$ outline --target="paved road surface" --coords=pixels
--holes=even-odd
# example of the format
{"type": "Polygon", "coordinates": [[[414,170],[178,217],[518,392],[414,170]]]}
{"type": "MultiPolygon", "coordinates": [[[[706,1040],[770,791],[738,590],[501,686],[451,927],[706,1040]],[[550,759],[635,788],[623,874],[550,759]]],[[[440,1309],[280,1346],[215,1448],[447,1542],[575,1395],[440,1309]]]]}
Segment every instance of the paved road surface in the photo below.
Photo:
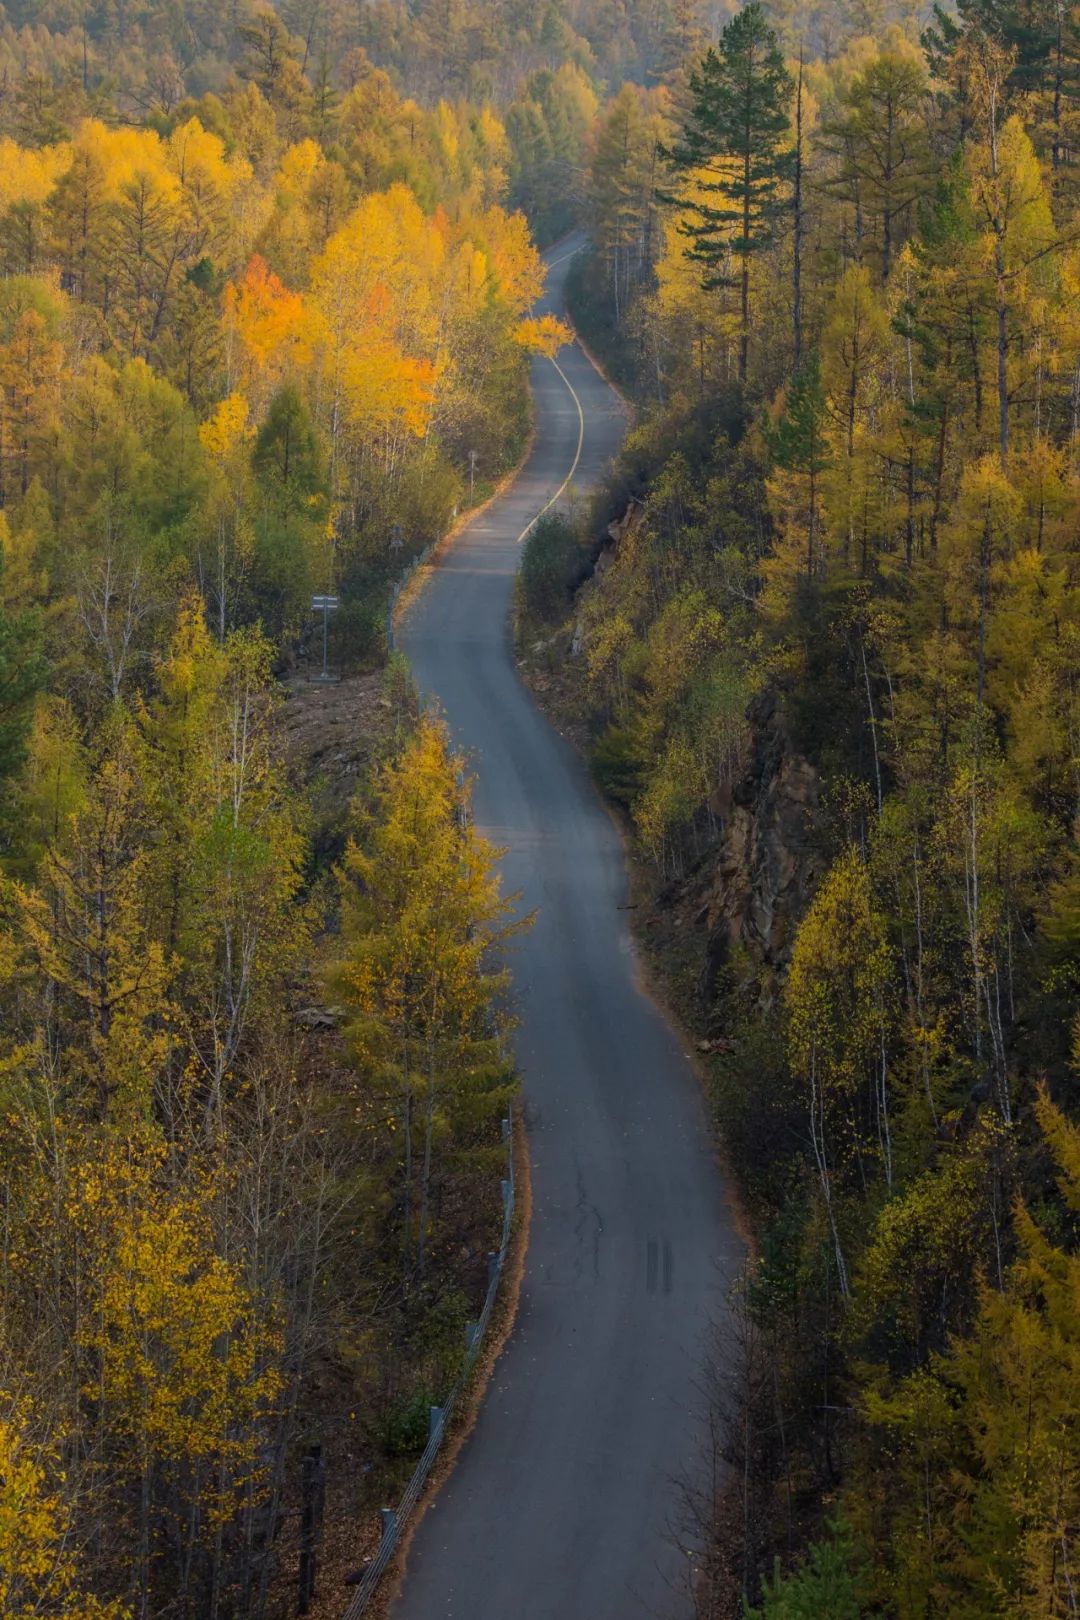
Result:
{"type": "MultiPolygon", "coordinates": [[[[704,1343],[741,1255],[711,1153],[699,1090],[674,1034],[637,988],[624,903],[627,882],[618,838],[576,755],[538,712],[515,675],[508,633],[508,613],[521,531],[562,483],[581,448],[574,486],[584,490],[600,476],[626,428],[615,396],[574,346],[559,361],[582,407],[549,361],[535,361],[536,445],[517,482],[450,548],[405,619],[399,639],[424,694],[436,696],[478,776],[474,810],[479,828],[508,848],[503,881],[539,919],[512,953],[533,1189],[531,1236],[517,1325],[496,1367],[474,1434],[415,1535],[394,1620],[680,1620],[689,1613],[684,1565],[667,1531],[679,1511],[676,1481],[699,1451],[701,1404],[696,1387],[704,1343]]],[[[552,253],[546,307],[560,309],[566,246],[552,253]]]]}

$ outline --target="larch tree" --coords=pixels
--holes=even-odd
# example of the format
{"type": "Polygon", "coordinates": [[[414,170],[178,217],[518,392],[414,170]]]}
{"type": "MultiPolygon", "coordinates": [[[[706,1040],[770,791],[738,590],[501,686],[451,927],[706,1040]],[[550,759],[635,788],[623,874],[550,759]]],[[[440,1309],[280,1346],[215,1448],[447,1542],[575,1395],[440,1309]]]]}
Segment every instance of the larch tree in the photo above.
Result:
{"type": "Polygon", "coordinates": [[[887,1030],[889,1019],[887,996],[892,964],[881,917],[875,906],[868,872],[856,850],[836,862],[799,929],[785,993],[790,1063],[806,1089],[811,1141],[823,1203],[829,1224],[841,1294],[850,1294],[851,1282],[841,1226],[844,1191],[854,1178],[864,1183],[874,1166],[891,1185],[893,1160],[887,1030]]]}
{"type": "Polygon", "coordinates": [[[401,1241],[404,1269],[423,1272],[431,1243],[437,1186],[447,1175],[438,1160],[452,1156],[456,1137],[469,1138],[472,1124],[503,1108],[507,1097],[506,1019],[498,1004],[506,973],[493,957],[514,929],[510,901],[501,896],[494,868],[497,852],[471,827],[466,794],[442,724],[425,716],[400,759],[385,766],[341,868],[344,952],[332,978],[351,1015],[349,1040],[366,1081],[384,1094],[401,1138],[401,1241]]]}
{"type": "Polygon", "coordinates": [[[616,320],[628,306],[633,286],[649,278],[657,249],[656,196],[661,142],[665,132],[665,122],[656,97],[626,84],[604,112],[596,133],[589,174],[589,201],[594,212],[597,248],[606,262],[616,320]]]}
{"type": "Polygon", "coordinates": [[[818,147],[835,158],[835,171],[825,182],[828,187],[856,195],[863,222],[877,233],[876,252],[881,278],[887,281],[903,236],[914,218],[915,207],[930,186],[933,167],[927,116],[929,92],[925,67],[916,50],[900,40],[885,49],[844,87],[835,117],[824,120],[815,134],[818,147]]]}
{"type": "MultiPolygon", "coordinates": [[[[1055,1240],[1021,1201],[1015,1211],[1018,1257],[1000,1283],[980,1280],[978,1315],[970,1331],[960,1336],[924,1371],[917,1371],[872,1405],[874,1421],[893,1432],[899,1444],[900,1466],[889,1511],[893,1558],[902,1575],[900,1591],[968,1620],[987,1614],[1067,1616],[1075,1609],[1075,1528],[1080,1480],[1074,1401],[1080,1333],[1077,1311],[1077,1258],[1070,1244],[1055,1240]],[[933,1435],[926,1432],[925,1417],[934,1423],[933,1435]]],[[[1042,1089],[1034,1108],[1053,1162],[1065,1208],[1074,1213],[1080,1205],[1080,1133],[1042,1089]]],[[[904,1615],[928,1612],[911,1601],[900,1609],[904,1615]]]]}

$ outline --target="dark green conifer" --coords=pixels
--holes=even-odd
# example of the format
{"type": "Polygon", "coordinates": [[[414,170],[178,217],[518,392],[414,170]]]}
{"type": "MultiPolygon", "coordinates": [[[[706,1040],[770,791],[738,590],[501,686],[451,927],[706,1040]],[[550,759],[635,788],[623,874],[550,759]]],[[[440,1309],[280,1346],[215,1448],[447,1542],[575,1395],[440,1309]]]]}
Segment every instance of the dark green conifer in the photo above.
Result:
{"type": "Polygon", "coordinates": [[[739,381],[746,380],[750,329],[750,261],[772,242],[774,224],[784,207],[783,186],[793,165],[786,139],[790,130],[789,103],[793,88],[775,33],[769,26],[759,0],[751,0],[724,29],[717,47],[708,49],[689,79],[691,108],[680,138],[666,155],[679,181],[695,176],[695,197],[675,197],[685,212],[681,229],[692,239],[691,255],[702,267],[702,285],[707,288],[738,286],[740,293],[739,381]]]}

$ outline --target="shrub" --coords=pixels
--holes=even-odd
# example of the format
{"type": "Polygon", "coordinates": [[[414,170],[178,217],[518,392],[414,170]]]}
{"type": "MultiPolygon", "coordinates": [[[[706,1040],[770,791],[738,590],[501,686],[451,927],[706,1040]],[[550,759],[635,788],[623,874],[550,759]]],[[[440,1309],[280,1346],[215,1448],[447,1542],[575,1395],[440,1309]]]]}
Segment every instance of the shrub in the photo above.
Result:
{"type": "Polygon", "coordinates": [[[549,513],[536,522],[525,543],[520,569],[520,586],[523,605],[528,617],[547,623],[556,623],[565,616],[574,591],[584,576],[586,569],[584,551],[573,525],[561,514],[549,513]]]}
{"type": "Polygon", "coordinates": [[[854,1570],[857,1558],[853,1537],[846,1524],[840,1522],[831,1526],[831,1539],[813,1545],[804,1564],[794,1574],[782,1575],[777,1569],[772,1582],[766,1580],[763,1585],[763,1606],[759,1609],[746,1609],[746,1620],[860,1620],[862,1613],[857,1594],[857,1582],[854,1570]]]}

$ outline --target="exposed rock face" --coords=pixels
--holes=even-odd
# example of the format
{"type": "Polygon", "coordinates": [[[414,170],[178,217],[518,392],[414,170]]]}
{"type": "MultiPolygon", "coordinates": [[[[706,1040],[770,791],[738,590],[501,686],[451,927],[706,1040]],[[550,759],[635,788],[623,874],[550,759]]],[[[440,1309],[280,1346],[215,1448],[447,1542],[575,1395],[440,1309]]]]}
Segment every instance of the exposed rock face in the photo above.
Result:
{"type": "Polygon", "coordinates": [[[767,691],[754,700],[749,708],[750,744],[747,768],[730,791],[717,797],[712,808],[723,831],[685,878],[671,884],[661,893],[650,928],[662,950],[669,931],[680,930],[685,948],[688,928],[697,937],[692,953],[701,966],[695,997],[699,1014],[708,1019],[714,1005],[720,975],[736,950],[745,952],[747,968],[758,982],[763,1000],[771,1002],[789,959],[797,927],[821,876],[823,863],[816,835],[819,815],[819,778],[814,766],[794,751],[777,694],[767,691]]]}
{"type": "Polygon", "coordinates": [[[805,759],[793,752],[776,693],[768,692],[755,699],[748,716],[751,727],[751,754],[747,772],[735,785],[709,893],[707,918],[711,938],[726,933],[728,945],[741,941],[763,968],[778,970],[787,965],[796,926],[822,873],[812,836],[817,815],[819,784],[817,770],[805,759]]]}

